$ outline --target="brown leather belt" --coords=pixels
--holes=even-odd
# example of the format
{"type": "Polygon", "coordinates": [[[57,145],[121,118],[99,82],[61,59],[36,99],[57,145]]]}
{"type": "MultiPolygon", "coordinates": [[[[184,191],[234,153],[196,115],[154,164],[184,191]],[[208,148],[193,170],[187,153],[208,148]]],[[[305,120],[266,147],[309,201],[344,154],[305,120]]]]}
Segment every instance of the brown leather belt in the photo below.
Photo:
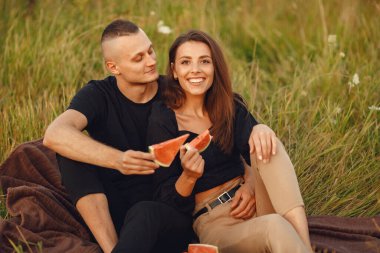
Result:
{"type": "MultiPolygon", "coordinates": [[[[210,208],[213,209],[217,206],[224,203],[228,202],[234,197],[236,192],[240,187],[241,185],[239,184],[230,190],[226,192],[224,192],[215,199],[215,200],[210,203],[209,204],[210,208]]],[[[208,211],[207,207],[205,207],[201,209],[193,215],[193,219],[194,221],[201,215],[207,212],[209,212],[208,211]]]]}

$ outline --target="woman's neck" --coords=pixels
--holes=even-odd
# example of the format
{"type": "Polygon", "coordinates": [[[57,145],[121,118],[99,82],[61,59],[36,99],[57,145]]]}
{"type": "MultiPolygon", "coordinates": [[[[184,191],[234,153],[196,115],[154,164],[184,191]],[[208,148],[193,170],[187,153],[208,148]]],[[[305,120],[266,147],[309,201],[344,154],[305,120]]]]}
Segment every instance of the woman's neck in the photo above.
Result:
{"type": "Polygon", "coordinates": [[[197,117],[201,118],[206,116],[207,114],[204,101],[204,96],[193,96],[191,97],[187,96],[183,105],[179,108],[176,111],[177,114],[185,115],[191,117],[197,117]]]}
{"type": "Polygon", "coordinates": [[[185,130],[193,132],[198,134],[211,127],[212,125],[208,114],[205,107],[204,101],[204,97],[193,97],[189,98],[187,97],[184,104],[179,108],[175,110],[174,109],[179,130],[185,130]]]}

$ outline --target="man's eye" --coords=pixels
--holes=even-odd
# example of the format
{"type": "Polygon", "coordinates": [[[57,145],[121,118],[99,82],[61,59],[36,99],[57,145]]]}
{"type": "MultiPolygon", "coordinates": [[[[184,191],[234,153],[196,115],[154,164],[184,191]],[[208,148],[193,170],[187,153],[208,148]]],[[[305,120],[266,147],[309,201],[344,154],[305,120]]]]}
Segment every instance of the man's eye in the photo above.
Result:
{"type": "Polygon", "coordinates": [[[141,55],[137,57],[135,57],[134,61],[136,62],[140,62],[143,58],[141,55]]]}

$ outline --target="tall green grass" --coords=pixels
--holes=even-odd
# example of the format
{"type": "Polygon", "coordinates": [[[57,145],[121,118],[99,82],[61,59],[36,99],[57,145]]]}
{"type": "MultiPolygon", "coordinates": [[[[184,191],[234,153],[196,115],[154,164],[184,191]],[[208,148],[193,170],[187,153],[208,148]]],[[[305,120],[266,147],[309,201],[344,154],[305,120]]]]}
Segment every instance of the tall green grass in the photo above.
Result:
{"type": "MultiPolygon", "coordinates": [[[[81,0],[61,1],[5,0],[1,3],[0,45],[0,161],[4,161],[16,146],[26,141],[41,138],[48,124],[65,109],[75,92],[90,79],[102,79],[107,74],[103,67],[99,41],[102,30],[112,19],[125,18],[134,21],[144,29],[153,42],[158,56],[160,73],[164,73],[169,45],[177,35],[191,28],[201,29],[209,33],[223,45],[233,78],[234,88],[246,98],[256,118],[272,127],[284,143],[295,166],[309,215],[369,216],[380,214],[380,137],[379,133],[380,105],[380,4],[376,1],[365,0],[327,1],[234,0],[226,1],[208,0],[179,1],[147,0],[110,1],[81,0]],[[174,32],[166,36],[156,31],[159,19],[172,28],[174,32]],[[350,87],[355,72],[359,77],[360,83],[350,87]],[[328,41],[329,35],[336,35],[336,41],[328,41]]],[[[0,209],[1,217],[6,215],[3,205],[0,209]]]]}

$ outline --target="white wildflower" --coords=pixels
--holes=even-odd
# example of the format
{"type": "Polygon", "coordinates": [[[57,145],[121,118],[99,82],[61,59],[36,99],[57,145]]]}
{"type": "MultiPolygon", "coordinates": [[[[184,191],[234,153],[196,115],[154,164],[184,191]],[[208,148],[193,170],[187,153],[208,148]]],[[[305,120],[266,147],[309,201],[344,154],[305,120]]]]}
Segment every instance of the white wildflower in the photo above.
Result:
{"type": "Polygon", "coordinates": [[[359,75],[356,73],[353,75],[352,81],[350,81],[349,80],[348,85],[350,89],[356,86],[360,83],[359,75]]]}
{"type": "Polygon", "coordinates": [[[164,22],[161,20],[160,20],[157,25],[158,32],[164,34],[169,34],[173,31],[172,30],[169,26],[164,25],[164,22]]]}
{"type": "Polygon", "coordinates": [[[150,11],[150,16],[155,16],[156,12],[155,14],[155,11],[150,11]]]}
{"type": "Polygon", "coordinates": [[[342,112],[342,108],[338,106],[338,107],[335,108],[334,111],[335,114],[340,114],[342,112]]]}
{"type": "Polygon", "coordinates": [[[373,111],[380,111],[380,106],[377,106],[373,105],[367,108],[370,110],[373,111]]]}
{"type": "Polygon", "coordinates": [[[345,53],[344,52],[340,52],[339,55],[341,58],[345,58],[345,53]]]}
{"type": "Polygon", "coordinates": [[[328,35],[328,43],[336,43],[337,37],[336,35],[328,35]]]}
{"type": "Polygon", "coordinates": [[[354,85],[358,85],[360,83],[359,76],[356,72],[353,77],[352,82],[354,85]]]}
{"type": "Polygon", "coordinates": [[[335,35],[328,35],[327,42],[328,40],[328,44],[332,47],[335,47],[337,43],[337,36],[335,35]]]}
{"type": "Polygon", "coordinates": [[[158,32],[164,34],[169,34],[173,31],[172,30],[169,26],[162,26],[158,27],[158,32]]]}
{"type": "Polygon", "coordinates": [[[158,27],[164,26],[164,22],[165,21],[159,20],[157,24],[157,28],[158,27]]]}

